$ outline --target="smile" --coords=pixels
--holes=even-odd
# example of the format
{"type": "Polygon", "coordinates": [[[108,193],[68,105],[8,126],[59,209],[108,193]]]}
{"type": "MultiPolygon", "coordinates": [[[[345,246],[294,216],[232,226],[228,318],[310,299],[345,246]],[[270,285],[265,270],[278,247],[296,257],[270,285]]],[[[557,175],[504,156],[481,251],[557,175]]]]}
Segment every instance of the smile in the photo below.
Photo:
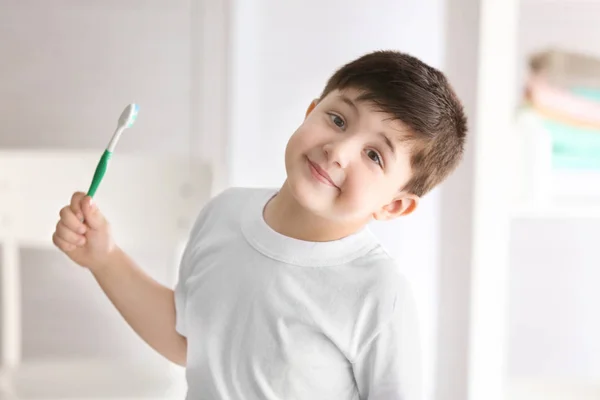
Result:
{"type": "Polygon", "coordinates": [[[324,170],[318,165],[312,162],[311,160],[307,159],[308,160],[309,168],[313,177],[321,182],[325,184],[333,187],[338,188],[330,177],[325,170],[324,170]]]}

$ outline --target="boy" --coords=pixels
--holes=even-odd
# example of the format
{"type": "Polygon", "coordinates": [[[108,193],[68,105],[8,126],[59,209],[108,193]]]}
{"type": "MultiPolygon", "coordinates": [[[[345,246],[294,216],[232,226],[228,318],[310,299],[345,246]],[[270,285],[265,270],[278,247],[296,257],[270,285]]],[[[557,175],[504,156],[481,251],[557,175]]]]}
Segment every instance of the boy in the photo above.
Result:
{"type": "Polygon", "coordinates": [[[390,220],[414,212],[421,197],[451,174],[462,156],[467,126],[462,106],[441,72],[404,53],[380,51],[365,55],[342,67],[330,78],[321,96],[309,105],[304,121],[290,139],[284,153],[287,178],[279,190],[230,188],[209,201],[194,224],[181,263],[178,283],[173,291],[150,278],[113,242],[107,220],[83,193],[74,193],[71,203],[63,209],[52,241],[75,262],[89,269],[123,317],[146,342],[169,360],[186,367],[189,399],[417,400],[421,398],[420,354],[415,307],[407,281],[398,273],[396,264],[365,227],[371,219],[390,220]]]}

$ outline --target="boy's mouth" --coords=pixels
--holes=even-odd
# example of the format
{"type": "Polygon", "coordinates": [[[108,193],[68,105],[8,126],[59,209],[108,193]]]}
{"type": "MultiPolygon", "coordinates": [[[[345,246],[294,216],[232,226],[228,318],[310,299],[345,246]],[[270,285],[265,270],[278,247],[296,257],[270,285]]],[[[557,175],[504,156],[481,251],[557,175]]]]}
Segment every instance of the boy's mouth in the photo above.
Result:
{"type": "Polygon", "coordinates": [[[339,189],[326,171],[317,164],[313,162],[309,159],[307,158],[308,163],[312,174],[316,179],[326,184],[336,188],[339,189]]]}

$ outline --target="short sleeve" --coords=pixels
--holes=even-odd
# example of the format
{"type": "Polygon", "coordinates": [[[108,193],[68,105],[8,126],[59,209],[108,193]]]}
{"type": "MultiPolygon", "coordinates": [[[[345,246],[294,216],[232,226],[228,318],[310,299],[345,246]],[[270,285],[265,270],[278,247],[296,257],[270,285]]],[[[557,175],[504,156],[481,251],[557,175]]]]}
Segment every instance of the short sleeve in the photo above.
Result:
{"type": "Polygon", "coordinates": [[[176,314],[175,328],[178,333],[187,337],[187,321],[188,281],[190,277],[194,272],[195,266],[195,259],[194,254],[198,246],[204,231],[208,229],[207,224],[210,219],[214,219],[215,205],[222,195],[222,194],[210,199],[200,211],[192,227],[180,261],[177,282],[174,289],[175,310],[176,314]]]}
{"type": "Polygon", "coordinates": [[[422,369],[420,331],[416,305],[411,291],[406,284],[403,291],[396,295],[391,317],[374,338],[359,354],[353,365],[355,378],[361,400],[423,400],[423,392],[422,369]]]}
{"type": "Polygon", "coordinates": [[[176,315],[175,324],[176,331],[183,336],[187,336],[186,317],[187,293],[186,283],[192,269],[191,260],[191,247],[193,244],[193,235],[191,235],[187,242],[180,262],[178,274],[178,280],[175,286],[174,292],[175,308],[176,315]]]}

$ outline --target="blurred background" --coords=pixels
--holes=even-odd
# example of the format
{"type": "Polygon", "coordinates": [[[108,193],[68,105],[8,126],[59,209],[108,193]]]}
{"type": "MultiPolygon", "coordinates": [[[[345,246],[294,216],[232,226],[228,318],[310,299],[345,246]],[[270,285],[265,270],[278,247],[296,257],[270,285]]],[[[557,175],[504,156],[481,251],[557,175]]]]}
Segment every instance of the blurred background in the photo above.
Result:
{"type": "Polygon", "coordinates": [[[283,151],[288,138],[301,122],[309,102],[318,95],[330,74],[345,62],[375,49],[396,49],[410,53],[445,72],[465,104],[470,119],[471,135],[465,160],[455,175],[424,199],[417,213],[400,221],[373,227],[414,284],[420,310],[424,349],[427,400],[577,400],[600,399],[600,290],[600,89],[600,0],[374,0],[370,1],[176,0],[82,1],[0,0],[0,232],[1,260],[0,399],[167,399],[184,398],[183,370],[164,361],[136,337],[102,293],[90,274],[69,262],[51,246],[51,236],[60,211],[75,190],[87,190],[96,163],[112,135],[119,114],[130,101],[140,104],[138,122],[123,135],[97,198],[126,249],[152,275],[169,286],[175,283],[179,255],[191,219],[210,196],[229,186],[279,186],[284,178],[283,151]]]}

